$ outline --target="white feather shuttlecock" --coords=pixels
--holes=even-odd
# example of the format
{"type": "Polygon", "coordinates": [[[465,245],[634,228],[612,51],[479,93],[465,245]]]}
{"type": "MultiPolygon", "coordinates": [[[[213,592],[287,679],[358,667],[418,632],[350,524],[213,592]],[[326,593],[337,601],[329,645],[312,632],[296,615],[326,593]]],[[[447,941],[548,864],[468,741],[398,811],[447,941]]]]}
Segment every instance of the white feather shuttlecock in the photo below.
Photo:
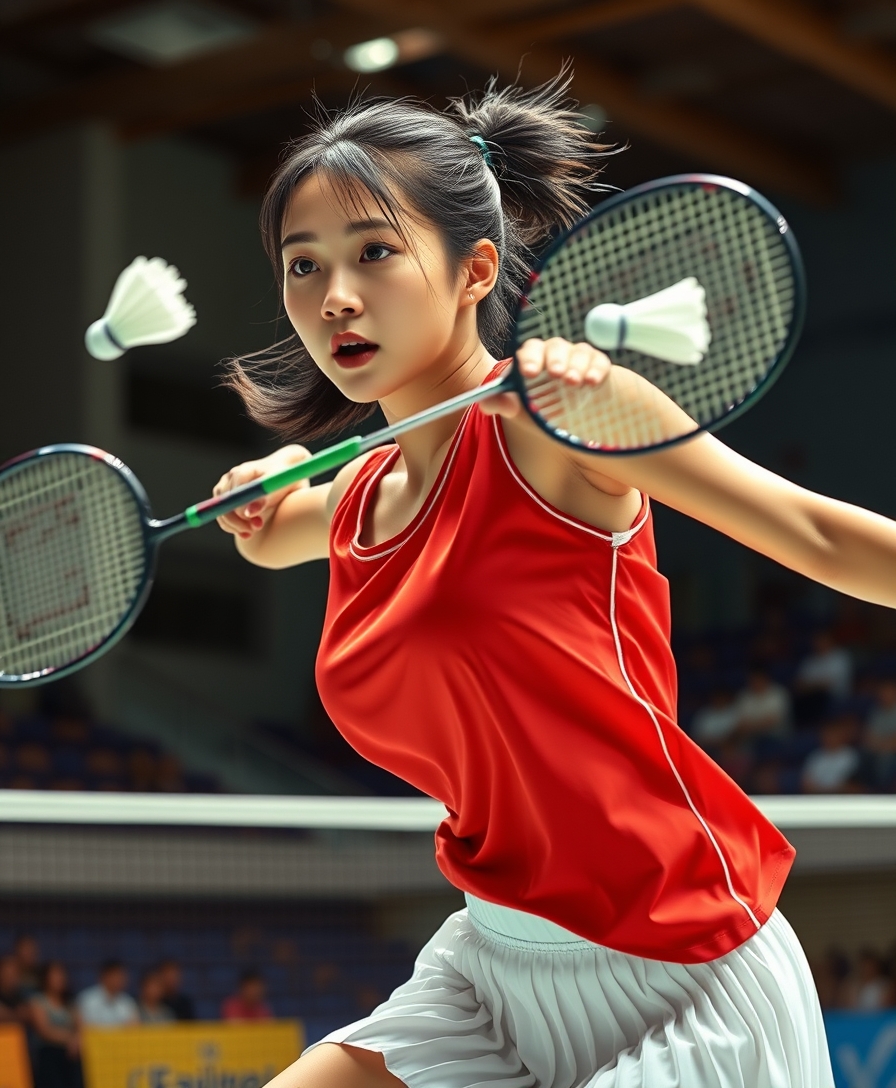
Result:
{"type": "Polygon", "coordinates": [[[196,322],[195,308],[182,296],[187,285],[176,268],[158,257],[150,259],[140,256],[121,272],[116,282],[103,317],[91,324],[85,335],[85,344],[90,354],[97,359],[108,360],[120,357],[127,349],[135,346],[169,342],[185,334],[196,322]]]}
{"type": "Polygon", "coordinates": [[[585,317],[585,334],[589,342],[602,350],[632,349],[662,360],[681,365],[697,365],[702,361],[711,341],[711,334],[706,315],[705,290],[695,277],[688,277],[661,291],[626,304],[604,303],[593,308],[585,317]]]}

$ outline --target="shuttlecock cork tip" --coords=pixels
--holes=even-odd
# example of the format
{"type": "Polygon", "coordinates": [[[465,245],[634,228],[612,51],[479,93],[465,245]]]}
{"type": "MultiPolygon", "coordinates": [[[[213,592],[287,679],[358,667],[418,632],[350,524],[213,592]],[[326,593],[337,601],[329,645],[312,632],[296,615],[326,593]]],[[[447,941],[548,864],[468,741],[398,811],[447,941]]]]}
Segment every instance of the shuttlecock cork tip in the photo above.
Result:
{"type": "Polygon", "coordinates": [[[706,317],[705,291],[695,277],[688,277],[667,288],[624,305],[603,303],[593,308],[585,317],[585,334],[590,343],[605,351],[626,348],[678,365],[696,365],[702,361],[711,341],[711,332],[706,317]]]}
{"type": "Polygon", "coordinates": [[[99,319],[90,325],[85,334],[85,344],[88,351],[94,358],[101,360],[113,360],[124,354],[125,348],[114,340],[104,319],[99,319]]]}

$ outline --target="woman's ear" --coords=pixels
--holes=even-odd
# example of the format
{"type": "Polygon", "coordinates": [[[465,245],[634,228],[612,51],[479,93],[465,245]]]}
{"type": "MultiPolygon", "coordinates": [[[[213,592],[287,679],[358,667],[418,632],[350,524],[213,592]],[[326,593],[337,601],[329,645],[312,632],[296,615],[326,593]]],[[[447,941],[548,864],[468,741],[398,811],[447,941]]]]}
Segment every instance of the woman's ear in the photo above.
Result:
{"type": "Polygon", "coordinates": [[[493,289],[499,272],[499,256],[494,243],[488,239],[481,239],[474,246],[472,256],[465,261],[462,282],[464,296],[468,297],[472,294],[474,302],[479,302],[493,289]]]}

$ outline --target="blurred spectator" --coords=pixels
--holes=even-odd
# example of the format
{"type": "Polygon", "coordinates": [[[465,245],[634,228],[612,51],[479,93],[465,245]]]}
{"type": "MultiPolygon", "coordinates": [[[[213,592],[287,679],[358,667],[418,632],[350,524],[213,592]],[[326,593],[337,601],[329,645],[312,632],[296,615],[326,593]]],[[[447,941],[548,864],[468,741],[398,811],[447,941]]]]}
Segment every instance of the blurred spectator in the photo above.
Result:
{"type": "Polygon", "coordinates": [[[750,644],[749,659],[758,665],[773,666],[783,661],[789,661],[793,655],[793,633],[788,612],[782,601],[778,599],[779,591],[772,590],[773,597],[762,602],[757,602],[760,610],[758,629],[750,644]]]}
{"type": "Polygon", "coordinates": [[[765,760],[759,762],[755,768],[749,783],[748,793],[759,795],[775,795],[782,792],[782,766],[778,760],[765,760]]]}
{"type": "Polygon", "coordinates": [[[871,948],[863,948],[858,954],[857,975],[848,1003],[851,1008],[863,1011],[874,1011],[889,1007],[894,1004],[893,984],[886,972],[882,957],[871,948]]]}
{"type": "Polygon", "coordinates": [[[18,961],[14,955],[7,955],[0,958],[0,1023],[14,1021],[20,1022],[24,1019],[26,996],[21,985],[21,974],[18,961]]]}
{"type": "Polygon", "coordinates": [[[845,984],[850,972],[850,964],[846,953],[832,945],[821,960],[812,963],[811,967],[822,1010],[841,1008],[845,1002],[845,984]]]}
{"type": "Polygon", "coordinates": [[[691,735],[703,748],[711,747],[722,743],[732,736],[737,727],[739,718],[734,698],[730,691],[720,687],[712,693],[709,704],[696,712],[692,720],[691,735]]]}
{"type": "Polygon", "coordinates": [[[784,737],[790,732],[790,695],[786,688],[772,680],[768,673],[761,669],[754,668],[748,673],[747,684],[734,701],[738,720],[738,732],[742,737],[752,739],[762,736],[784,737]]]}
{"type": "Polygon", "coordinates": [[[744,744],[732,738],[725,741],[720,745],[712,749],[711,753],[712,757],[722,769],[727,774],[744,790],[747,786],[753,766],[753,760],[749,752],[744,744]]]}
{"type": "Polygon", "coordinates": [[[82,1082],[78,1017],[68,1002],[68,981],[64,966],[56,961],[49,961],[41,970],[39,990],[30,1001],[30,1017],[35,1038],[34,1061],[34,1088],[81,1088],[82,1082]]]}
{"type": "Polygon", "coordinates": [[[164,1001],[164,984],[160,973],[156,968],[145,973],[141,980],[139,991],[139,1010],[141,1022],[152,1024],[167,1023],[175,1020],[175,1016],[172,1010],[164,1001]]]}
{"type": "Polygon", "coordinates": [[[814,724],[830,711],[834,700],[846,698],[851,692],[853,668],[852,658],[848,650],[838,645],[829,631],[823,631],[815,634],[812,640],[812,652],[804,658],[798,667],[794,680],[794,713],[799,724],[814,724]]]}
{"type": "Polygon", "coordinates": [[[237,992],[222,1003],[221,1014],[223,1020],[256,1020],[271,1019],[274,1015],[265,1001],[266,993],[266,984],[260,972],[254,969],[246,969],[240,976],[237,992]]]}
{"type": "Polygon", "coordinates": [[[33,936],[26,934],[22,934],[16,940],[13,946],[13,954],[19,964],[20,985],[25,994],[29,996],[38,991],[40,983],[40,974],[41,966],[39,945],[33,936]]]}
{"type": "Polygon", "coordinates": [[[125,992],[128,980],[127,972],[122,962],[113,958],[104,962],[100,969],[99,982],[85,990],[78,996],[77,1006],[81,1021],[86,1025],[103,1026],[117,1026],[137,1023],[140,1019],[139,1008],[133,998],[125,992]]]}
{"type": "Polygon", "coordinates": [[[853,715],[842,715],[824,723],[820,733],[820,747],[810,754],[803,765],[802,778],[802,790],[807,793],[861,792],[861,783],[857,780],[861,762],[860,752],[854,745],[857,732],[857,724],[853,715]]]}
{"type": "Polygon", "coordinates": [[[176,1020],[181,1021],[195,1020],[195,1012],[192,998],[182,992],[182,974],[180,964],[172,958],[161,962],[157,967],[157,972],[162,983],[163,1002],[172,1012],[176,1020]]]}
{"type": "Polygon", "coordinates": [[[886,678],[877,684],[875,704],[866,722],[863,745],[873,755],[875,784],[884,789],[890,789],[896,776],[896,680],[886,678]]]}

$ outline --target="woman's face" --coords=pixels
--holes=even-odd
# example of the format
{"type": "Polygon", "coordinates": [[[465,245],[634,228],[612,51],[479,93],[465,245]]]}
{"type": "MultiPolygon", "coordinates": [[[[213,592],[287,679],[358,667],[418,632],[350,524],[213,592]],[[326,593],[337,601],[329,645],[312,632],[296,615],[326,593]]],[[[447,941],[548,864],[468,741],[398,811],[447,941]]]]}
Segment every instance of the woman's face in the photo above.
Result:
{"type": "Polygon", "coordinates": [[[46,989],[48,993],[56,995],[62,994],[67,989],[67,978],[65,970],[62,964],[54,964],[49,967],[47,974],[47,978],[46,989]]]}
{"type": "Polygon", "coordinates": [[[369,193],[360,190],[356,202],[345,202],[325,176],[313,175],[292,196],[283,224],[284,302],[289,319],[315,363],[346,397],[355,402],[381,401],[401,390],[432,391],[478,342],[475,332],[475,314],[465,288],[464,277],[449,270],[442,241],[434,227],[411,223],[404,225],[405,240],[386,220],[369,193]]]}

